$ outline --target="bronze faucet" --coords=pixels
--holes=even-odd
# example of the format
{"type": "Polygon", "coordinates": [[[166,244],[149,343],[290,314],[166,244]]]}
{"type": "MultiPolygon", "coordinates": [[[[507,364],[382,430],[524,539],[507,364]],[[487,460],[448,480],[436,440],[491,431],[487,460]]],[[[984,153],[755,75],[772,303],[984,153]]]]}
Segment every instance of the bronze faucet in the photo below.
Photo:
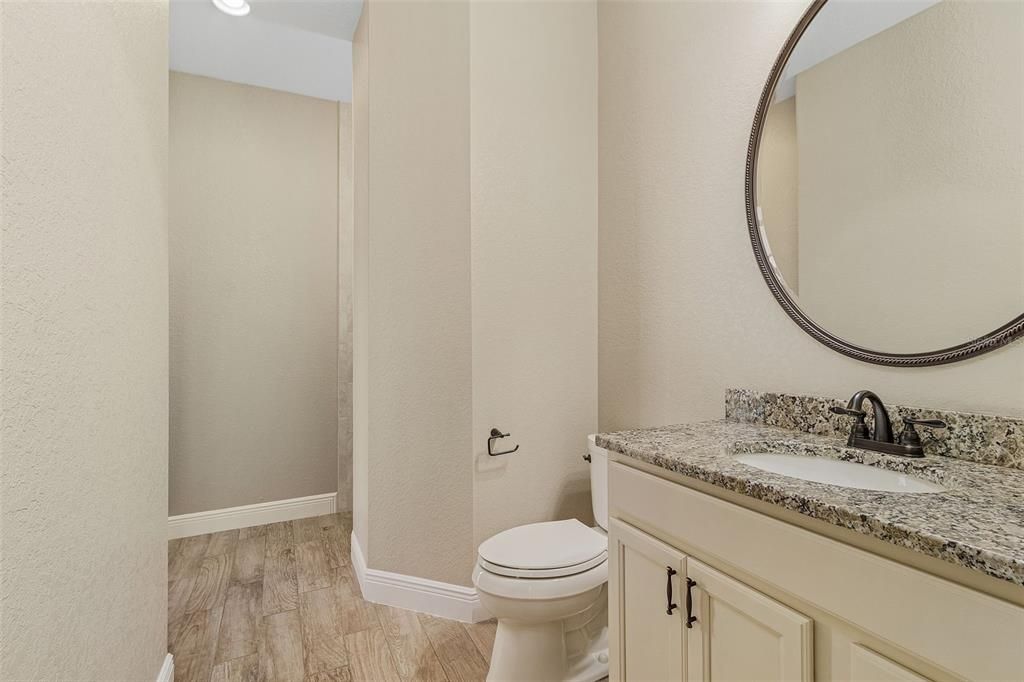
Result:
{"type": "Polygon", "coordinates": [[[847,442],[849,446],[890,454],[911,457],[924,457],[924,452],[920,437],[915,427],[920,426],[928,428],[946,428],[946,423],[936,419],[919,419],[908,417],[903,417],[904,429],[898,439],[894,439],[890,417],[881,399],[873,392],[866,390],[860,390],[853,395],[845,408],[834,406],[829,409],[832,413],[856,418],[847,442]],[[865,419],[867,414],[863,409],[863,400],[869,400],[872,406],[874,421],[874,431],[870,435],[865,419]]]}

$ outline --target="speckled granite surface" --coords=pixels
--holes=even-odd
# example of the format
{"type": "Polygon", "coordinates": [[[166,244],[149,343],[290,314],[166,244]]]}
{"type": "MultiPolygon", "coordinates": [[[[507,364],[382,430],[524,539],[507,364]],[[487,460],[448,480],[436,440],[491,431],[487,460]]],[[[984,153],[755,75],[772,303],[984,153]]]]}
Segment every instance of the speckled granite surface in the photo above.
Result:
{"type": "Polygon", "coordinates": [[[693,424],[602,434],[596,437],[600,446],[665,469],[903,547],[1024,586],[1024,471],[934,455],[914,459],[881,454],[845,447],[845,439],[728,419],[693,424]],[[800,480],[763,471],[737,462],[732,455],[764,451],[826,457],[864,463],[918,476],[946,486],[943,492],[910,494],[862,490],[800,480]]]}
{"type": "MultiPolygon", "coordinates": [[[[941,430],[918,429],[927,454],[951,457],[983,463],[1024,469],[1024,419],[885,404],[897,435],[903,428],[902,417],[909,416],[925,419],[942,419],[949,427],[941,430]]],[[[844,439],[848,436],[852,423],[849,418],[830,413],[829,408],[834,405],[845,406],[847,401],[809,396],[797,396],[740,389],[728,389],[725,396],[726,418],[738,421],[774,426],[844,439]]],[[[867,423],[871,426],[873,421],[871,406],[865,402],[865,409],[868,413],[867,423]]]]}

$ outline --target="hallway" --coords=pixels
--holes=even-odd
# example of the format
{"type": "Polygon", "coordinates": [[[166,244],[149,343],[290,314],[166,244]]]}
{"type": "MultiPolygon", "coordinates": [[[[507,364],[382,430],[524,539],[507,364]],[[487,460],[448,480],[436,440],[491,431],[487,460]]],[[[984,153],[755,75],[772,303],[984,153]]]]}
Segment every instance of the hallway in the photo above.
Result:
{"type": "Polygon", "coordinates": [[[349,562],[351,514],[336,514],[171,540],[168,555],[168,648],[175,658],[175,678],[178,682],[279,681],[337,682],[343,680],[484,680],[495,633],[495,622],[465,624],[364,601],[349,562]]]}

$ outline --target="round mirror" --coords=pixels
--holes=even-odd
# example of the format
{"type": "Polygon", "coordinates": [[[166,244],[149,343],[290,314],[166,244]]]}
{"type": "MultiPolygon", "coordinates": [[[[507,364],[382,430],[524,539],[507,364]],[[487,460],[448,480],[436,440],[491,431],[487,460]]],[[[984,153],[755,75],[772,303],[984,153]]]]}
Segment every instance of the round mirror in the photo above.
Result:
{"type": "Polygon", "coordinates": [[[810,7],[784,46],[764,89],[755,118],[748,155],[746,183],[748,226],[758,264],[777,301],[805,331],[835,350],[864,361],[890,365],[919,366],[953,362],[1003,346],[1024,331],[1024,0],[819,0],[810,7]]]}

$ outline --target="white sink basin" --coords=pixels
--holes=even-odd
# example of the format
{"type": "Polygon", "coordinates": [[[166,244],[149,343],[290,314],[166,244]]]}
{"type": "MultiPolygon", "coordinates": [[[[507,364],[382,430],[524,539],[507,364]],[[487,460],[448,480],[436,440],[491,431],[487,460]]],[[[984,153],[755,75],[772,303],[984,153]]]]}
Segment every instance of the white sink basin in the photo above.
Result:
{"type": "Polygon", "coordinates": [[[868,465],[820,457],[768,453],[736,454],[735,459],[739,462],[762,470],[794,478],[852,488],[890,492],[917,493],[939,492],[945,490],[943,486],[920,478],[868,465]]]}

